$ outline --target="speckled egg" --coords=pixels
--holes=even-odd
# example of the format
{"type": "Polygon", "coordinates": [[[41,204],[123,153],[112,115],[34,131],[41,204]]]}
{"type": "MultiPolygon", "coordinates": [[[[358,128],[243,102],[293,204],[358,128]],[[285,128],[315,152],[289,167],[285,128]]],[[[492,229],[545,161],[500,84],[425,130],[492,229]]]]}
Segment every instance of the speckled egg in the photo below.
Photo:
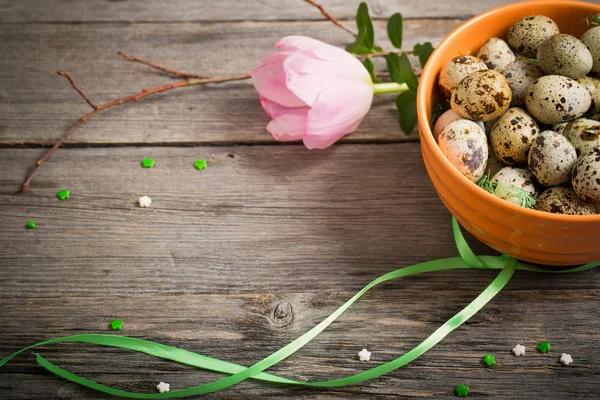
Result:
{"type": "Polygon", "coordinates": [[[438,82],[442,95],[449,101],[454,91],[460,82],[467,76],[476,71],[488,69],[485,63],[479,59],[473,56],[460,56],[453,59],[446,64],[440,73],[438,82]]]}
{"type": "Polygon", "coordinates": [[[564,136],[553,131],[544,131],[537,135],[531,147],[528,158],[528,163],[529,169],[539,183],[545,186],[557,186],[569,182],[571,178],[571,172],[577,160],[577,155],[574,147],[564,136]]]}
{"type": "Polygon", "coordinates": [[[592,100],[590,108],[586,114],[588,115],[592,115],[600,113],[600,79],[589,76],[585,76],[578,79],[578,83],[586,88],[590,94],[592,100]]]}
{"type": "Polygon", "coordinates": [[[477,53],[477,57],[485,63],[488,68],[502,73],[508,66],[516,60],[516,56],[505,41],[496,37],[492,37],[485,42],[485,44],[481,47],[477,53]]]}
{"type": "Polygon", "coordinates": [[[589,108],[591,104],[591,97],[587,89],[574,80],[570,78],[558,75],[547,75],[538,79],[529,87],[525,102],[528,111],[539,121],[543,123],[552,125],[575,120],[584,114],[589,108]]]}
{"type": "Polygon", "coordinates": [[[593,63],[592,70],[594,72],[600,73],[600,26],[597,26],[590,29],[581,36],[581,40],[583,44],[587,47],[591,54],[593,59],[593,63]]]}
{"type": "Polygon", "coordinates": [[[565,187],[558,186],[556,187],[551,187],[538,196],[535,208],[536,210],[559,214],[576,215],[592,215],[596,213],[593,205],[584,201],[576,195],[573,189],[565,187]]]}
{"type": "Polygon", "coordinates": [[[571,143],[574,147],[578,156],[585,154],[594,149],[600,147],[600,121],[582,118],[568,124],[565,128],[564,135],[571,143]]]}
{"type": "Polygon", "coordinates": [[[507,34],[507,39],[508,43],[517,53],[530,58],[536,58],[538,48],[547,38],[560,33],[559,27],[554,21],[547,17],[539,15],[533,15],[521,19],[510,27],[507,34]]]}
{"type": "MultiPolygon", "coordinates": [[[[536,196],[536,189],[533,183],[532,174],[525,169],[506,166],[499,171],[490,179],[504,185],[510,185],[524,190],[532,196],[536,196]]],[[[498,191],[497,196],[514,204],[520,205],[522,200],[515,196],[509,191],[498,191]]]]}
{"type": "Polygon", "coordinates": [[[590,72],[593,63],[592,56],[589,50],[580,40],[573,36],[566,34],[559,34],[549,38],[540,45],[538,49],[537,57],[540,68],[547,74],[552,75],[562,75],[574,79],[578,79],[586,75],[590,72]]]}
{"type": "Polygon", "coordinates": [[[512,94],[506,78],[499,72],[491,70],[481,70],[472,73],[461,81],[452,95],[451,104],[452,109],[458,114],[465,118],[484,122],[496,119],[506,112],[510,105],[512,98],[512,94]]]}
{"type": "MultiPolygon", "coordinates": [[[[457,114],[451,109],[446,111],[441,115],[439,117],[436,122],[434,126],[433,134],[437,142],[439,135],[444,128],[451,122],[458,119],[462,119],[462,117],[457,114]]],[[[480,127],[485,130],[485,125],[481,122],[476,122],[480,127]]]]}
{"type": "Polygon", "coordinates": [[[490,143],[496,157],[507,165],[522,164],[526,164],[529,150],[534,139],[538,133],[539,129],[534,119],[524,110],[520,108],[514,107],[508,110],[497,122],[493,128],[490,137],[490,143]]]}
{"type": "Polygon", "coordinates": [[[528,60],[520,60],[512,63],[503,71],[503,74],[507,80],[512,92],[512,97],[511,106],[520,106],[525,104],[525,98],[528,92],[529,86],[540,77],[544,76],[543,72],[535,62],[528,60]]]}
{"type": "Polygon", "coordinates": [[[596,202],[600,201],[600,148],[595,148],[594,150],[580,157],[573,169],[572,178],[572,183],[575,193],[583,200],[587,202],[596,202]]]}
{"type": "Polygon", "coordinates": [[[438,139],[440,149],[454,167],[462,174],[470,180],[474,182],[478,181],[484,173],[488,156],[488,147],[485,133],[481,127],[476,123],[465,119],[461,119],[450,122],[441,132],[438,139]]]}

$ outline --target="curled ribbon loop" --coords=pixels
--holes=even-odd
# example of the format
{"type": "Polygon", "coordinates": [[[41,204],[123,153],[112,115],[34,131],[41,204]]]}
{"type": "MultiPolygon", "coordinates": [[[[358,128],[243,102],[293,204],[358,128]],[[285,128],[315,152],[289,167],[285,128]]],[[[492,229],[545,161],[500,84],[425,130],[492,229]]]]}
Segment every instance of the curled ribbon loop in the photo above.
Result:
{"type": "Polygon", "coordinates": [[[474,315],[499,293],[509,281],[516,270],[522,270],[545,273],[570,273],[586,271],[600,266],[600,261],[565,270],[548,270],[527,264],[506,256],[476,256],[468,245],[461,231],[457,221],[453,218],[453,231],[460,257],[448,258],[426,262],[395,270],[375,279],[320,323],[284,347],[249,367],[244,366],[205,356],[185,350],[149,341],[120,336],[96,334],[87,334],[62,337],[38,343],[17,351],[0,361],[0,367],[13,358],[21,353],[40,346],[63,342],[82,342],[127,349],[207,370],[224,373],[230,376],[204,385],[165,393],[136,393],[113,388],[84,378],[59,367],[37,354],[36,358],[38,363],[49,371],[65,379],[98,391],[117,396],[140,399],[167,399],[201,395],[225,389],[249,378],[267,382],[310,387],[336,387],[357,384],[383,375],[402,367],[416,359],[441,341],[449,334],[474,315]],[[300,382],[264,372],[268,368],[289,357],[308,343],[324,330],[365,293],[376,285],[394,279],[417,274],[454,269],[501,269],[500,273],[481,294],[414,348],[398,358],[360,373],[339,379],[319,382],[300,382]]]}

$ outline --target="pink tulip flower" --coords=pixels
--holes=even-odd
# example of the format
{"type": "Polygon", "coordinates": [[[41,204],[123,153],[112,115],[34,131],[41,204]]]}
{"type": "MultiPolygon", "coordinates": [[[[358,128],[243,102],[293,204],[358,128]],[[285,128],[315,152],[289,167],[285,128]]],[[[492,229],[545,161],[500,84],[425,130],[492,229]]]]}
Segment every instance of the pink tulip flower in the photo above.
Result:
{"type": "Polygon", "coordinates": [[[357,58],[344,50],[305,36],[289,36],[280,40],[277,44],[279,51],[268,56],[252,72],[253,83],[260,96],[262,107],[272,119],[266,129],[279,141],[302,140],[308,149],[323,149],[331,145],[345,135],[355,131],[371,107],[374,91],[373,83],[367,70],[357,58]]]}

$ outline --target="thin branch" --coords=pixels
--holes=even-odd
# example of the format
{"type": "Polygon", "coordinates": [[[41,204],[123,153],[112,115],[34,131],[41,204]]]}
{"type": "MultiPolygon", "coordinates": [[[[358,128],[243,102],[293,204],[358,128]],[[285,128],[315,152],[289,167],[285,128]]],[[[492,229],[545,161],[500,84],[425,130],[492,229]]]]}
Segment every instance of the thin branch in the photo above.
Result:
{"type": "Polygon", "coordinates": [[[304,0],[308,3],[319,9],[322,14],[329,20],[334,24],[355,37],[357,36],[357,33],[347,27],[343,24],[326,10],[322,5],[318,3],[313,0],[304,0]]]}
{"type": "Polygon", "coordinates": [[[66,71],[63,75],[68,78],[73,87],[93,106],[94,110],[80,118],[46,153],[37,161],[35,166],[29,173],[20,190],[23,192],[27,190],[34,175],[44,162],[50,158],[61,145],[66,140],[82,125],[101,111],[132,101],[137,101],[151,95],[178,88],[213,83],[220,83],[232,81],[246,80],[251,78],[250,74],[244,74],[229,76],[198,79],[192,79],[149,89],[143,89],[140,93],[111,101],[97,106],[93,105],[87,98],[75,85],[66,71]]]}
{"type": "Polygon", "coordinates": [[[355,56],[360,59],[378,57],[385,57],[389,54],[392,53],[401,54],[405,54],[410,55],[408,54],[413,54],[413,50],[405,50],[407,51],[401,50],[396,50],[398,51],[382,52],[377,52],[369,54],[356,54],[355,56]]]}
{"type": "Polygon", "coordinates": [[[117,54],[123,57],[125,61],[134,62],[140,63],[150,67],[161,71],[176,77],[184,79],[204,79],[208,78],[207,76],[195,74],[191,74],[179,72],[169,68],[160,66],[156,64],[141,59],[137,57],[131,57],[126,54],[122,51],[118,51],[117,54]]]}
{"type": "Polygon", "coordinates": [[[71,85],[82,97],[95,111],[98,108],[83,92],[81,89],[79,89],[68,72],[65,72],[57,71],[57,74],[67,78],[71,85]]]}

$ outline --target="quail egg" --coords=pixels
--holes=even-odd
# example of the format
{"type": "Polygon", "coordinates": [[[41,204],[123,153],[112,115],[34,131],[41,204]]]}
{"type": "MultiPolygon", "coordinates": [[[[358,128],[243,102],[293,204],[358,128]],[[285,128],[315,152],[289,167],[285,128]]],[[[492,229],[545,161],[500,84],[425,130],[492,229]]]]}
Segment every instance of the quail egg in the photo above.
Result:
{"type": "MultiPolygon", "coordinates": [[[[441,115],[439,117],[436,122],[434,126],[434,137],[437,141],[440,133],[449,123],[455,120],[463,118],[457,114],[451,109],[446,111],[441,115]]],[[[480,127],[485,130],[485,125],[481,122],[476,122],[480,127]]]]}
{"type": "Polygon", "coordinates": [[[540,67],[546,74],[553,75],[562,75],[574,79],[578,79],[588,74],[592,67],[593,61],[591,53],[585,45],[578,39],[573,36],[566,34],[558,34],[547,39],[539,46],[537,56],[538,62],[540,67]]]}
{"type": "Polygon", "coordinates": [[[477,57],[483,61],[489,69],[495,70],[499,72],[503,72],[505,68],[516,60],[516,56],[505,41],[496,37],[494,37],[487,40],[477,53],[477,57]]]}
{"type": "Polygon", "coordinates": [[[520,108],[514,107],[508,110],[497,122],[492,129],[490,137],[490,143],[496,157],[503,162],[509,165],[518,164],[526,164],[529,150],[533,141],[539,130],[535,120],[524,110],[520,108]]]}
{"type": "Polygon", "coordinates": [[[449,102],[453,92],[461,81],[467,76],[476,71],[488,69],[485,63],[479,59],[473,56],[460,56],[453,59],[444,66],[439,76],[439,86],[442,94],[449,102]]]}
{"type": "Polygon", "coordinates": [[[600,201],[600,148],[596,148],[580,157],[573,169],[572,178],[572,183],[575,193],[583,200],[589,202],[596,202],[600,201]]]}
{"type": "Polygon", "coordinates": [[[555,187],[551,187],[538,196],[535,208],[536,210],[559,214],[578,215],[591,215],[595,214],[595,209],[593,205],[584,201],[570,188],[559,186],[555,187]]]}
{"type": "Polygon", "coordinates": [[[512,98],[512,94],[508,83],[503,75],[496,71],[490,70],[480,70],[472,73],[461,81],[452,95],[451,106],[453,110],[464,118],[485,122],[498,118],[509,108],[512,98]]]}
{"type": "Polygon", "coordinates": [[[591,101],[591,97],[587,89],[574,80],[560,75],[548,75],[540,78],[533,82],[529,87],[525,102],[528,111],[539,121],[543,123],[552,125],[572,121],[581,116],[590,109],[591,101]]]}
{"type": "MultiPolygon", "coordinates": [[[[491,179],[492,181],[496,181],[500,184],[513,186],[517,188],[522,189],[530,195],[535,196],[536,192],[531,173],[525,169],[507,166],[498,171],[491,179]]],[[[520,198],[514,195],[514,191],[506,190],[496,190],[496,194],[497,196],[514,204],[521,205],[522,201],[520,198]]]]}
{"type": "Polygon", "coordinates": [[[509,28],[507,35],[507,39],[508,43],[517,53],[530,58],[536,58],[538,48],[547,38],[560,33],[559,28],[554,21],[547,17],[539,15],[531,15],[518,21],[509,28]]]}
{"type": "Polygon", "coordinates": [[[529,86],[536,80],[544,75],[543,72],[535,62],[528,60],[520,60],[512,63],[503,71],[503,75],[505,76],[512,91],[512,97],[511,106],[520,106],[525,104],[525,98],[528,92],[529,86]]]}
{"type": "Polygon", "coordinates": [[[581,41],[588,49],[592,55],[593,61],[592,71],[600,74],[600,26],[597,26],[590,29],[581,36],[581,41]]]}
{"type": "Polygon", "coordinates": [[[585,76],[578,79],[578,83],[586,88],[590,94],[592,100],[590,108],[586,114],[588,115],[592,115],[600,113],[600,79],[587,76],[585,76]]]}
{"type": "Polygon", "coordinates": [[[472,121],[464,119],[460,119],[451,122],[443,129],[438,138],[440,149],[453,166],[462,174],[470,180],[474,182],[478,181],[483,175],[488,157],[488,147],[485,133],[481,127],[476,123],[472,121]]]}
{"type": "Polygon", "coordinates": [[[574,147],[578,156],[585,154],[594,149],[600,147],[600,122],[589,119],[582,118],[568,124],[565,128],[564,135],[571,143],[574,147]]]}
{"type": "Polygon", "coordinates": [[[564,136],[552,131],[548,130],[542,132],[537,135],[531,147],[528,158],[528,163],[529,169],[539,183],[545,186],[557,186],[569,182],[571,178],[571,172],[577,160],[577,155],[574,147],[564,136]]]}

